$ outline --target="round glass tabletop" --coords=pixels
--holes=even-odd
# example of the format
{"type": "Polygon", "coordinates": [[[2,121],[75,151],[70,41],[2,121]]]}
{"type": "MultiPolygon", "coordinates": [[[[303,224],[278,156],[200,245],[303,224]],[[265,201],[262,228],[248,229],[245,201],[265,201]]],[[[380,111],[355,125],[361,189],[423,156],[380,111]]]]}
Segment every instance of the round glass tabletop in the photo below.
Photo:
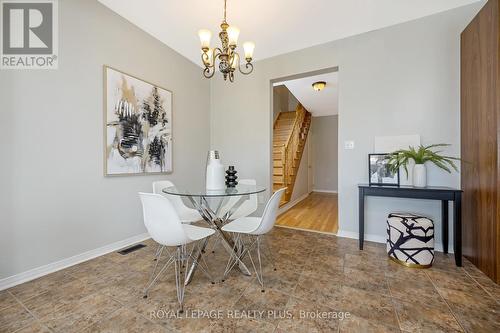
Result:
{"type": "Polygon", "coordinates": [[[162,191],[167,194],[172,195],[194,197],[226,197],[247,195],[259,193],[263,192],[267,189],[261,186],[255,185],[244,185],[242,184],[232,188],[227,188],[219,190],[211,190],[207,189],[203,186],[184,187],[180,186],[175,186],[164,188],[162,191]]]}

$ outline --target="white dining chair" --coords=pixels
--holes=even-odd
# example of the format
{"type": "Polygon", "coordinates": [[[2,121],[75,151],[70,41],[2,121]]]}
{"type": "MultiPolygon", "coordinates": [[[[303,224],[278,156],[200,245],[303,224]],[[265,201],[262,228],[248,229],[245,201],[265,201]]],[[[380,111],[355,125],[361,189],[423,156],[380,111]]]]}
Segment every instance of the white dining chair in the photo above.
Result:
{"type": "MultiPolygon", "coordinates": [[[[264,285],[262,269],[261,250],[261,245],[263,241],[263,236],[273,229],[276,219],[280,201],[286,187],[275,192],[271,197],[267,203],[262,217],[242,217],[233,221],[222,227],[222,230],[228,232],[235,234],[235,249],[243,249],[238,256],[232,252],[225,269],[224,280],[233,267],[242,260],[244,256],[248,254],[258,280],[261,286],[261,291],[264,292],[264,285]],[[250,252],[256,248],[257,252],[257,259],[258,269],[250,252]],[[248,240],[247,244],[244,243],[243,236],[248,240]]],[[[268,251],[271,252],[271,250],[268,246],[268,251]]],[[[273,254],[269,253],[270,257],[273,254]]]]}
{"type": "Polygon", "coordinates": [[[202,220],[202,218],[198,211],[195,209],[190,208],[185,205],[180,196],[166,194],[162,190],[166,188],[176,186],[172,182],[167,180],[162,180],[164,181],[159,181],[153,182],[153,193],[162,195],[169,199],[172,204],[177,212],[182,223],[191,223],[196,222],[202,220]]]}
{"type": "Polygon", "coordinates": [[[142,202],[144,223],[152,239],[158,243],[161,247],[157,254],[155,264],[150,278],[144,290],[144,298],[148,298],[148,292],[158,279],[167,269],[170,265],[174,264],[177,295],[178,301],[180,305],[180,311],[183,312],[185,284],[190,265],[197,265],[209,278],[213,282],[207,266],[202,257],[202,261],[198,262],[193,253],[200,250],[206,244],[208,237],[214,234],[214,230],[182,223],[173,205],[168,199],[161,195],[152,193],[138,193],[142,202]],[[163,267],[156,273],[163,252],[167,253],[167,260],[163,267]],[[169,253],[166,249],[168,246],[176,248],[174,253],[169,253]],[[189,244],[193,244],[192,248],[188,249],[189,244]],[[201,246],[200,242],[205,243],[201,246]]]}
{"type": "MultiPolygon", "coordinates": [[[[221,215],[230,213],[230,219],[235,220],[239,218],[248,216],[252,214],[257,210],[258,206],[258,194],[251,194],[248,199],[243,201],[240,206],[236,208],[232,213],[231,210],[235,205],[241,198],[240,196],[233,196],[229,197],[228,201],[221,210],[221,215]]],[[[252,179],[242,179],[238,181],[238,185],[256,185],[256,180],[252,179]]]]}

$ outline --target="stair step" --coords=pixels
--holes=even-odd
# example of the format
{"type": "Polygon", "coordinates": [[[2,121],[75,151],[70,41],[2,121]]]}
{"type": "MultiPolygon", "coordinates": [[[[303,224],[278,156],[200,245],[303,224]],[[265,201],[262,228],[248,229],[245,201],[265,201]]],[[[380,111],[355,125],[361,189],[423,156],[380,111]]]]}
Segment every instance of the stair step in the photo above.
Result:
{"type": "Polygon", "coordinates": [[[280,147],[274,147],[273,150],[273,159],[281,159],[283,154],[282,153],[282,148],[280,147]]]}
{"type": "Polygon", "coordinates": [[[282,133],[280,134],[288,133],[292,130],[292,126],[279,126],[281,127],[276,127],[273,131],[273,133],[282,133]]]}
{"type": "Polygon", "coordinates": [[[275,161],[277,160],[273,161],[273,167],[276,168],[282,168],[282,164],[283,164],[281,160],[279,160],[275,161]]]}
{"type": "Polygon", "coordinates": [[[287,112],[281,112],[279,115],[280,118],[287,118],[291,117],[295,118],[296,116],[296,112],[294,111],[291,111],[287,112]]]}

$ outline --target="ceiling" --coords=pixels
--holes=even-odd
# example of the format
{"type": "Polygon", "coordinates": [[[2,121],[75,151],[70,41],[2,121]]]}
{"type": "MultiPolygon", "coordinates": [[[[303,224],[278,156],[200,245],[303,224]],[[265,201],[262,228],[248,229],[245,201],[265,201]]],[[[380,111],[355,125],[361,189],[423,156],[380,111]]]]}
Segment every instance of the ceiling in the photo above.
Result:
{"type": "Polygon", "coordinates": [[[288,89],[307,110],[312,113],[313,117],[325,116],[338,114],[338,72],[333,72],[324,74],[316,75],[303,78],[274,83],[273,86],[285,85],[288,89]],[[326,85],[324,89],[320,91],[313,91],[312,84],[318,81],[325,81],[326,85]]]}
{"type": "MultiPolygon", "coordinates": [[[[262,59],[374,30],[426,16],[476,2],[481,0],[317,0],[313,1],[299,0],[228,0],[227,9],[227,22],[241,29],[239,44],[249,39],[256,43],[255,59],[262,59]]],[[[220,44],[217,36],[223,12],[223,0],[185,0],[181,1],[165,0],[98,0],[103,4],[189,59],[195,63],[200,65],[200,47],[197,31],[202,28],[210,29],[213,35],[211,44],[220,44]]]]}

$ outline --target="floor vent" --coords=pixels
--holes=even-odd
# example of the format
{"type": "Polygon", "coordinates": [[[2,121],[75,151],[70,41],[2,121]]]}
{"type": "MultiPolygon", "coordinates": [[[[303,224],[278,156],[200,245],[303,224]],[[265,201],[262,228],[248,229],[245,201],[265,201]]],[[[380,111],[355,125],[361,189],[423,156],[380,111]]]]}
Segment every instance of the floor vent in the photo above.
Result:
{"type": "Polygon", "coordinates": [[[119,251],[118,252],[119,254],[126,255],[130,253],[138,250],[144,247],[146,247],[146,245],[142,244],[137,244],[119,251]]]}

